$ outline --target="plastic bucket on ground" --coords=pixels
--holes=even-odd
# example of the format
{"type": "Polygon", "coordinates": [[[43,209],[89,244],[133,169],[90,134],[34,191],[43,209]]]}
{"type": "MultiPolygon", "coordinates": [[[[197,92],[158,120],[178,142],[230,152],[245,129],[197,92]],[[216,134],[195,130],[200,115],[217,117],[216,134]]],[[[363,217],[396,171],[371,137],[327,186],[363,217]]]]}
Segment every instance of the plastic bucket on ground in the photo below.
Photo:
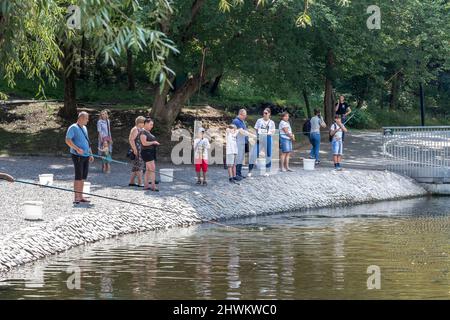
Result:
{"type": "Polygon", "coordinates": [[[91,191],[91,183],[89,182],[84,182],[83,193],[90,193],[91,191]]]}
{"type": "Polygon", "coordinates": [[[256,163],[257,167],[260,172],[261,176],[262,175],[266,173],[266,159],[264,158],[258,158],[256,161],[256,163]]]}
{"type": "Polygon", "coordinates": [[[54,178],[53,174],[40,174],[39,177],[39,184],[42,185],[52,186],[53,184],[53,178],[54,178]]]}
{"type": "Polygon", "coordinates": [[[304,170],[306,170],[311,171],[315,169],[315,159],[304,159],[303,162],[303,166],[304,170]]]}
{"type": "Polygon", "coordinates": [[[160,181],[163,182],[173,182],[173,176],[174,170],[172,169],[161,169],[159,170],[160,174],[160,181]]]}
{"type": "Polygon", "coordinates": [[[42,211],[43,202],[41,201],[27,201],[23,203],[24,216],[25,220],[32,220],[30,221],[39,220],[43,220],[43,209],[42,211]]]}

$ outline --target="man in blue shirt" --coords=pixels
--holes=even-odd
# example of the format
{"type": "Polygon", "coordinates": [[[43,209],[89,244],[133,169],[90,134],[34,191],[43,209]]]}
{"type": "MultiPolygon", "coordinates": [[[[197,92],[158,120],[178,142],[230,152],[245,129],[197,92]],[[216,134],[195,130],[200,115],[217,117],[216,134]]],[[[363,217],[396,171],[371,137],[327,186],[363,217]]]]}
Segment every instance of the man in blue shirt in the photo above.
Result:
{"type": "MultiPolygon", "coordinates": [[[[242,177],[242,166],[244,161],[246,149],[246,144],[248,144],[248,137],[243,135],[239,133],[236,140],[238,148],[238,151],[236,159],[236,176],[237,180],[241,180],[246,177],[242,177]]],[[[247,111],[244,109],[240,109],[238,115],[232,122],[238,130],[239,129],[247,130],[247,126],[245,120],[247,117],[247,111]]]]}
{"type": "Polygon", "coordinates": [[[82,192],[83,192],[84,182],[87,178],[89,169],[89,163],[94,161],[90,144],[87,128],[86,126],[89,120],[89,116],[87,112],[80,112],[76,123],[71,125],[67,130],[65,142],[70,147],[70,151],[74,165],[75,171],[74,187],[75,195],[74,204],[85,203],[91,202],[84,198],[82,192]]]}

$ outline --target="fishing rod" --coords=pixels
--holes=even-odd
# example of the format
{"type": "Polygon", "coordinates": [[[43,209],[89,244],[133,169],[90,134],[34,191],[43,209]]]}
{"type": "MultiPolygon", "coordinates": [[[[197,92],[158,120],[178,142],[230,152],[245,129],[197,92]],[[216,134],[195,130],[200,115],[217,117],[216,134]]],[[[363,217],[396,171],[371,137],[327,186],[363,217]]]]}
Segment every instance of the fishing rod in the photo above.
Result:
{"type": "MultiPolygon", "coordinates": [[[[100,158],[98,159],[106,160],[112,162],[129,166],[130,164],[127,162],[110,159],[106,157],[93,154],[86,154],[86,156],[91,156],[95,158],[100,158]]],[[[189,184],[192,184],[192,182],[184,179],[175,177],[172,175],[165,174],[160,172],[161,171],[157,172],[152,170],[146,170],[153,173],[159,173],[160,175],[172,178],[176,180],[182,181],[189,184]]]]}
{"type": "MultiPolygon", "coordinates": [[[[188,216],[182,212],[177,212],[156,207],[140,203],[130,201],[117,198],[109,197],[91,193],[83,192],[77,192],[71,189],[64,188],[60,187],[46,185],[42,185],[38,183],[31,182],[13,178],[13,177],[7,174],[0,173],[0,180],[5,180],[9,182],[14,182],[34,186],[42,187],[60,191],[68,192],[73,193],[79,193],[90,196],[104,199],[124,203],[139,206],[160,211],[174,214],[179,215],[183,215],[188,216]]],[[[205,222],[218,225],[222,227],[232,228],[237,230],[242,231],[242,229],[235,227],[230,226],[211,220],[200,220],[201,222],[205,222]]]]}
{"type": "MultiPolygon", "coordinates": [[[[343,125],[346,125],[359,111],[367,109],[367,106],[363,106],[359,108],[358,108],[353,112],[351,114],[343,123],[343,125]]],[[[301,131],[295,131],[297,132],[293,132],[293,134],[303,134],[308,133],[309,135],[309,132],[301,131]]],[[[320,130],[320,132],[328,132],[328,130],[320,130]]]]}

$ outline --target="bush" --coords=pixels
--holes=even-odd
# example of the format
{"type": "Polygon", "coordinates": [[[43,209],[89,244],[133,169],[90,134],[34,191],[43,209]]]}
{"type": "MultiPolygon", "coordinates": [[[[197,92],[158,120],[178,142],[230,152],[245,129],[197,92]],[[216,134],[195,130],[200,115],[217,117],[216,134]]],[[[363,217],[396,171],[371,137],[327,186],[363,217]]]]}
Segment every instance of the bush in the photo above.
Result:
{"type": "Polygon", "coordinates": [[[354,111],[355,112],[353,117],[348,121],[348,126],[353,128],[360,129],[366,129],[377,128],[378,126],[373,116],[369,111],[368,109],[364,110],[359,109],[354,111]]]}

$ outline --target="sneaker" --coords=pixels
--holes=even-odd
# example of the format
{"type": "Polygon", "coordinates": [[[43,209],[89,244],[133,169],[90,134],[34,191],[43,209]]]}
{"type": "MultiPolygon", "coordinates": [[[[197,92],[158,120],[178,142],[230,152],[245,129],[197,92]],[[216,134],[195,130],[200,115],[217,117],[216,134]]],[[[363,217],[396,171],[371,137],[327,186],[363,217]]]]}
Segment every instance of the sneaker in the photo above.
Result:
{"type": "Polygon", "coordinates": [[[236,184],[236,180],[235,182],[234,178],[229,178],[229,182],[235,184],[236,184]]]}
{"type": "Polygon", "coordinates": [[[239,176],[240,180],[247,178],[246,177],[241,175],[237,175],[238,178],[239,176]]]}
{"type": "Polygon", "coordinates": [[[290,172],[294,172],[296,171],[290,168],[288,168],[287,171],[290,172]]]}
{"type": "Polygon", "coordinates": [[[252,177],[252,173],[250,172],[248,172],[247,177],[252,177]]]}
{"type": "Polygon", "coordinates": [[[316,160],[315,163],[315,165],[320,165],[320,161],[318,160],[316,160]]]}
{"type": "Polygon", "coordinates": [[[233,180],[237,181],[241,181],[243,179],[242,176],[236,176],[232,178],[233,180]]]}
{"type": "Polygon", "coordinates": [[[264,176],[265,177],[269,177],[269,173],[265,173],[264,176]]]}

